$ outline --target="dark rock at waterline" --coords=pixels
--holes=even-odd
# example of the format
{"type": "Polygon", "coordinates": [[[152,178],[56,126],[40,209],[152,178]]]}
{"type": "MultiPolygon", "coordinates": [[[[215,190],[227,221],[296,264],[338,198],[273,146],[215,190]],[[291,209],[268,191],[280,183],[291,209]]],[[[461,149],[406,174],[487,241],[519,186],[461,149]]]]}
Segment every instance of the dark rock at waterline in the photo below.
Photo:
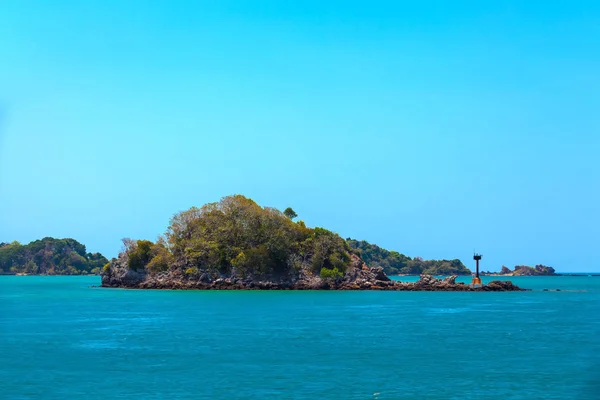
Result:
{"type": "Polygon", "coordinates": [[[418,281],[414,282],[392,281],[383,271],[383,267],[368,268],[359,258],[355,258],[343,277],[336,279],[323,279],[318,276],[304,273],[297,276],[276,279],[256,278],[252,279],[233,276],[217,276],[207,273],[195,274],[187,274],[180,269],[174,268],[170,271],[156,274],[150,274],[145,271],[137,271],[128,269],[126,260],[122,259],[113,260],[110,266],[102,274],[102,286],[145,289],[218,290],[366,290],[409,291],[480,291],[519,291],[524,290],[508,281],[493,281],[486,285],[475,288],[465,284],[456,282],[457,275],[439,279],[429,275],[421,275],[418,281]]]}
{"type": "Polygon", "coordinates": [[[495,280],[490,282],[486,285],[482,287],[487,291],[516,291],[521,290],[518,286],[514,285],[511,281],[503,281],[495,280]]]}
{"type": "Polygon", "coordinates": [[[370,272],[374,274],[375,275],[375,279],[379,281],[391,281],[391,280],[385,273],[383,268],[381,267],[373,267],[375,268],[370,268],[370,272]]]}
{"type": "Polygon", "coordinates": [[[102,272],[102,287],[125,287],[130,288],[139,287],[147,278],[147,273],[144,271],[136,271],[128,268],[126,260],[122,259],[114,259],[111,263],[109,269],[102,272]]]}

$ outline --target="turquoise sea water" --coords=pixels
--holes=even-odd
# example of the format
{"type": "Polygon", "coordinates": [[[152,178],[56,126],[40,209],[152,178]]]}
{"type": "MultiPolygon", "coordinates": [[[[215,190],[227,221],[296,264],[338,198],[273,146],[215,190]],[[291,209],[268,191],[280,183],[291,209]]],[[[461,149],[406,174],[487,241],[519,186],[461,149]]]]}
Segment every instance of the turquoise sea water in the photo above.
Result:
{"type": "Polygon", "coordinates": [[[98,277],[28,277],[0,276],[0,399],[430,399],[600,399],[600,277],[530,277],[512,278],[516,284],[536,290],[516,293],[352,292],[240,292],[154,291],[89,288],[100,283],[98,277]],[[543,292],[543,288],[564,290],[543,292]]]}

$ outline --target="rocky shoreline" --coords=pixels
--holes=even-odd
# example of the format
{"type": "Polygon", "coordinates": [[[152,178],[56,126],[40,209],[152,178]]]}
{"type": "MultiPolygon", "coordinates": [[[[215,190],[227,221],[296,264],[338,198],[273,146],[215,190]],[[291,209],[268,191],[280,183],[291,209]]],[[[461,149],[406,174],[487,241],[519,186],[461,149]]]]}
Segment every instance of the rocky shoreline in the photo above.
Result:
{"type": "Polygon", "coordinates": [[[141,289],[204,290],[369,290],[392,291],[441,291],[460,292],[521,291],[525,290],[508,281],[493,281],[481,287],[473,287],[467,284],[456,282],[456,275],[441,279],[436,278],[430,275],[421,275],[419,280],[415,282],[404,282],[391,280],[384,272],[382,267],[369,268],[363,263],[357,262],[344,274],[343,278],[333,279],[323,279],[317,276],[303,275],[293,278],[275,280],[271,279],[245,279],[232,276],[211,276],[207,273],[191,276],[177,269],[159,274],[149,274],[145,271],[135,271],[127,268],[126,264],[115,260],[102,274],[102,287],[141,289]]]}
{"type": "Polygon", "coordinates": [[[481,274],[483,276],[559,276],[556,273],[554,268],[540,264],[539,264],[534,267],[521,265],[514,267],[514,270],[511,270],[505,266],[502,266],[501,271],[497,273],[488,271],[482,271],[481,274]]]}

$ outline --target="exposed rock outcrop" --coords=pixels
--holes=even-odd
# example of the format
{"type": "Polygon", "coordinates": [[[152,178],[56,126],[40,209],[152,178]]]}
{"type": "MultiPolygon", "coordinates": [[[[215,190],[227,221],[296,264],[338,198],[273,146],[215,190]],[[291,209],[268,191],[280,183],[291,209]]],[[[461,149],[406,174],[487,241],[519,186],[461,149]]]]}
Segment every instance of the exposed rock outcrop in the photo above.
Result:
{"type": "Polygon", "coordinates": [[[501,269],[500,274],[504,275],[508,275],[512,273],[512,271],[507,267],[503,265],[501,269]]]}
{"type": "Polygon", "coordinates": [[[456,282],[456,275],[441,279],[436,278],[430,275],[421,275],[417,282],[408,282],[392,281],[383,271],[381,267],[369,268],[358,257],[354,257],[344,276],[337,279],[322,279],[321,277],[303,272],[299,276],[282,279],[251,279],[232,276],[212,276],[208,273],[194,274],[187,274],[176,268],[170,271],[157,274],[150,274],[144,271],[137,271],[127,268],[127,260],[121,258],[112,261],[110,267],[102,272],[102,287],[115,287],[149,289],[191,289],[214,290],[378,290],[401,291],[518,291],[523,290],[510,282],[494,281],[482,287],[474,288],[469,285],[456,282]]]}
{"type": "Polygon", "coordinates": [[[514,267],[514,270],[510,270],[507,266],[502,266],[500,273],[488,272],[482,272],[481,275],[494,276],[555,276],[557,275],[554,268],[539,264],[534,267],[521,265],[514,267]]]}
{"type": "Polygon", "coordinates": [[[110,262],[110,266],[102,271],[102,286],[109,287],[118,287],[135,288],[142,284],[147,278],[147,274],[145,270],[139,271],[129,269],[127,265],[127,257],[121,257],[117,259],[114,259],[110,262]]]}

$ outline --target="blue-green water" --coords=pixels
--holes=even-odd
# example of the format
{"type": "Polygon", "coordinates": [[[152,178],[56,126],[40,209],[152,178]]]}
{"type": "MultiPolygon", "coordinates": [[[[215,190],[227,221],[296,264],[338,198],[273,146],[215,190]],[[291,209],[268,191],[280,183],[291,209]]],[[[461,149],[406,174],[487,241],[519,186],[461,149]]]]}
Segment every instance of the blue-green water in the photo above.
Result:
{"type": "Polygon", "coordinates": [[[355,399],[600,399],[600,277],[514,277],[513,282],[539,291],[513,293],[355,292],[253,292],[148,291],[89,288],[100,283],[98,277],[26,277],[0,276],[0,399],[355,399]],[[543,292],[542,288],[584,291],[543,292]]]}

